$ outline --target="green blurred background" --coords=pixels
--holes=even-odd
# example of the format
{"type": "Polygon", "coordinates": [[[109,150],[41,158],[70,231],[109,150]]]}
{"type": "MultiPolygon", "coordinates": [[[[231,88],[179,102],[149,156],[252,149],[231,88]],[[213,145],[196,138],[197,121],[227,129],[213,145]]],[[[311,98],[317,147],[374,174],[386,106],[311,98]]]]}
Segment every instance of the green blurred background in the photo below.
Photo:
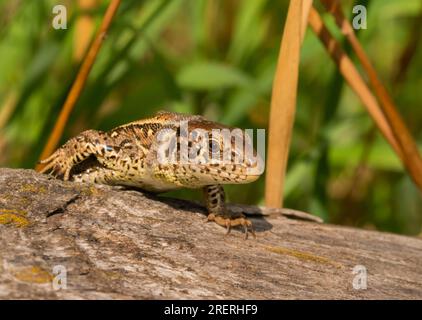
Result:
{"type": "MultiPolygon", "coordinates": [[[[107,130],[115,126],[151,115],[160,110],[202,114],[213,120],[244,128],[267,128],[272,82],[288,4],[288,0],[123,0],[121,6],[93,68],[84,91],[70,118],[62,142],[88,128],[107,130]]],[[[409,178],[398,159],[377,131],[358,98],[345,84],[316,36],[308,29],[302,50],[297,112],[285,191],[285,206],[311,212],[322,217],[328,222],[413,235],[421,234],[422,222],[421,195],[409,178]]],[[[97,29],[109,1],[0,0],[0,166],[33,168],[49,135],[77,71],[92,31],[97,29]],[[57,4],[64,4],[68,10],[67,30],[52,29],[52,7],[57,4]]],[[[422,2],[418,0],[367,0],[363,1],[342,1],[344,12],[352,18],[352,5],[363,4],[368,8],[367,29],[359,31],[359,37],[420,146],[422,141],[422,57],[421,34],[415,31],[422,18],[422,2]],[[412,52],[408,65],[401,63],[404,50],[412,52]]],[[[253,184],[227,187],[229,201],[263,205],[264,181],[263,177],[253,184]]],[[[331,31],[342,41],[332,18],[317,5],[331,31]]],[[[170,195],[186,198],[197,199],[201,193],[193,191],[181,191],[170,195]]]]}

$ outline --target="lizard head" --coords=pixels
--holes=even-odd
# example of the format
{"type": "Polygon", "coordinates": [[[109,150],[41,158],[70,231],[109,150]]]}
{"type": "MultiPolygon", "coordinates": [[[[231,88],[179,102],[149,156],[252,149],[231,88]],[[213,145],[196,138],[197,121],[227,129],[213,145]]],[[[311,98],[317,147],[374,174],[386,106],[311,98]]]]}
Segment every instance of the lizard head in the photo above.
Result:
{"type": "Polygon", "coordinates": [[[203,186],[213,184],[239,184],[252,182],[258,179],[263,172],[264,168],[263,160],[257,153],[253,147],[252,139],[248,133],[238,128],[231,128],[215,122],[209,121],[201,117],[199,117],[185,119],[166,131],[162,137],[157,137],[161,141],[165,141],[161,145],[163,158],[171,158],[174,170],[179,172],[180,180],[188,179],[188,185],[203,186]]]}

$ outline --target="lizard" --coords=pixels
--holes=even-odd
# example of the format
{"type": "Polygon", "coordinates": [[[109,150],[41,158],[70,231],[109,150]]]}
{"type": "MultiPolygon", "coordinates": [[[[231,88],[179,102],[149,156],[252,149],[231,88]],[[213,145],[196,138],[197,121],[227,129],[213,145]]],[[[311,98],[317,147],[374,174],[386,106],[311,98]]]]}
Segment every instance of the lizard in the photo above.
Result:
{"type": "Polygon", "coordinates": [[[155,116],[122,125],[108,131],[87,130],[72,138],[59,148],[49,157],[39,162],[45,166],[39,171],[66,180],[87,183],[128,186],[155,193],[160,193],[182,188],[202,189],[208,214],[206,222],[212,221],[226,228],[226,235],[230,233],[232,227],[242,226],[247,240],[249,232],[256,237],[252,223],[242,212],[231,212],[226,208],[223,184],[241,184],[256,181],[263,172],[262,159],[253,148],[249,155],[244,147],[251,144],[251,138],[240,129],[229,127],[220,123],[211,121],[202,116],[163,111],[159,111],[155,116]],[[231,133],[228,138],[220,132],[231,133]]]}

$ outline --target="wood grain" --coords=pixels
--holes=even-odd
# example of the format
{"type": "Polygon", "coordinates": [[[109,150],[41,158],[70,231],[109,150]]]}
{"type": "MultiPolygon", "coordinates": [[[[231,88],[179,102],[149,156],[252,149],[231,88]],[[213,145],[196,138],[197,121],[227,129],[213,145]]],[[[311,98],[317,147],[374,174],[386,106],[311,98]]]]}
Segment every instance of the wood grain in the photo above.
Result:
{"type": "Polygon", "coordinates": [[[0,169],[0,299],[164,299],[168,298],[181,299],[299,299],[422,299],[422,239],[285,218],[284,214],[272,214],[267,217],[252,217],[257,229],[257,239],[244,241],[241,233],[234,230],[230,236],[224,237],[225,229],[213,223],[205,223],[205,211],[197,204],[109,186],[90,186],[56,180],[31,170],[0,169]],[[353,289],[353,268],[358,265],[364,265],[368,274],[367,290],[353,289]],[[53,268],[58,265],[65,267],[67,272],[67,289],[53,290],[52,283],[54,277],[53,268]]]}

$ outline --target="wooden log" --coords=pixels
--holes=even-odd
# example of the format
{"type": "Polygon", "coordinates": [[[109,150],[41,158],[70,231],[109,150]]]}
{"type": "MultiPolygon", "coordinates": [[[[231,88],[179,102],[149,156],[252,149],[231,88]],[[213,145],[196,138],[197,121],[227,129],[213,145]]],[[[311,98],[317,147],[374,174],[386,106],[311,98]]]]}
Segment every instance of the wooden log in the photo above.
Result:
{"type": "MultiPolygon", "coordinates": [[[[225,238],[225,229],[213,223],[205,223],[205,210],[198,204],[115,187],[86,185],[62,181],[28,170],[0,169],[0,299],[102,299],[165,299],[234,299],[422,299],[422,239],[324,224],[313,221],[305,213],[296,215],[290,210],[274,212],[261,207],[262,215],[251,217],[257,229],[257,239],[244,240],[241,232],[236,230],[225,238]]],[[[233,206],[242,209],[249,211],[247,206],[233,206]]],[[[250,207],[252,214],[258,208],[250,207]]]]}

